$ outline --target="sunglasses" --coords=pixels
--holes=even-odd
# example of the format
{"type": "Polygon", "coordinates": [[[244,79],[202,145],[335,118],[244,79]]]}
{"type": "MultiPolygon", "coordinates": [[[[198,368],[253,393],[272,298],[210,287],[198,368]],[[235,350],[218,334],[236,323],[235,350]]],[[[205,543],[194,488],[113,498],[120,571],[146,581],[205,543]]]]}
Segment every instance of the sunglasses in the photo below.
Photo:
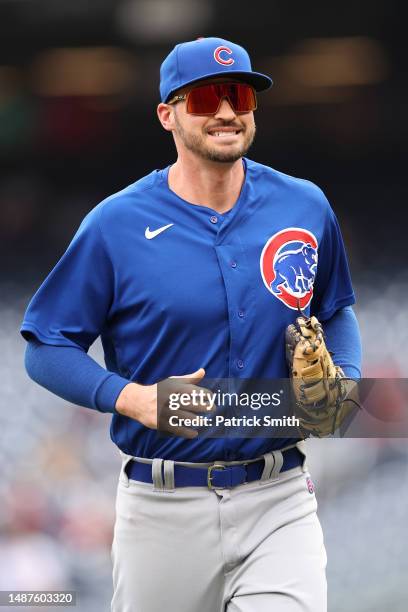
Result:
{"type": "Polygon", "coordinates": [[[223,99],[227,99],[236,113],[244,113],[252,111],[257,108],[257,102],[255,90],[251,86],[244,83],[233,83],[209,84],[198,86],[190,90],[187,94],[181,95],[175,95],[167,104],[173,104],[179,101],[186,100],[186,109],[189,114],[198,115],[212,115],[217,113],[223,99]]]}

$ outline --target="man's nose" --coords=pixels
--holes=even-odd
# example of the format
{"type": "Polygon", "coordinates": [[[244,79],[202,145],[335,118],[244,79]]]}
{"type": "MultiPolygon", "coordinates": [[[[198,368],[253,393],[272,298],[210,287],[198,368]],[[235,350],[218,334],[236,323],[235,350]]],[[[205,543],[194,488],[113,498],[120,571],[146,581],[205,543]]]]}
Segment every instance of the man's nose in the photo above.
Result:
{"type": "Polygon", "coordinates": [[[224,97],[221,101],[221,102],[217,111],[213,118],[216,118],[223,119],[227,121],[235,118],[236,114],[229,101],[228,98],[224,97]]]}

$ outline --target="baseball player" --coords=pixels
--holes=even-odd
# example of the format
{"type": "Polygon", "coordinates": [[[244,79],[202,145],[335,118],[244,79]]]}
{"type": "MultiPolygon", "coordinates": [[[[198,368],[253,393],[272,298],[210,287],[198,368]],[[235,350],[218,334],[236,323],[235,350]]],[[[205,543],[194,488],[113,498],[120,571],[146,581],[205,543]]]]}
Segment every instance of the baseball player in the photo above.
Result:
{"type": "MultiPolygon", "coordinates": [[[[27,341],[26,367],[31,378],[69,401],[112,414],[111,436],[123,458],[118,486],[113,547],[113,612],[254,612],[322,612],[326,610],[326,556],[312,481],[307,469],[302,434],[289,438],[242,437],[214,438],[201,436],[188,425],[173,437],[159,435],[157,428],[157,382],[170,380],[178,391],[191,394],[204,378],[273,379],[296,375],[285,357],[285,331],[298,317],[297,329],[292,328],[292,358],[300,341],[310,342],[309,332],[317,333],[312,349],[325,347],[321,327],[334,360],[336,376],[360,376],[360,339],[352,307],[354,296],[340,230],[329,203],[318,186],[247,159],[246,154],[254,139],[257,93],[270,88],[272,79],[253,70],[247,52],[237,44],[218,38],[205,38],[177,45],[164,60],[160,73],[160,102],[157,111],[162,127],[173,136],[178,159],[167,168],[156,170],[100,203],[86,216],[64,255],[32,298],[21,329],[27,341]],[[103,342],[106,370],[86,354],[98,335],[103,342]]],[[[191,405],[184,410],[190,416],[203,410],[191,405]]]]}

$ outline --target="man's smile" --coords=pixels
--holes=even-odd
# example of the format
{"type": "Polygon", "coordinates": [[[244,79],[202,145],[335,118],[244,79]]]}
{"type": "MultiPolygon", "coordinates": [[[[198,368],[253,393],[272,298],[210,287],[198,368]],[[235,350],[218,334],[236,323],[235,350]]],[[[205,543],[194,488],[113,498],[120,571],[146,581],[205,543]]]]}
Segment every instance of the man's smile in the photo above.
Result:
{"type": "Polygon", "coordinates": [[[213,128],[208,128],[207,133],[211,138],[230,140],[235,139],[238,135],[242,133],[242,128],[236,127],[217,127],[213,128]]]}

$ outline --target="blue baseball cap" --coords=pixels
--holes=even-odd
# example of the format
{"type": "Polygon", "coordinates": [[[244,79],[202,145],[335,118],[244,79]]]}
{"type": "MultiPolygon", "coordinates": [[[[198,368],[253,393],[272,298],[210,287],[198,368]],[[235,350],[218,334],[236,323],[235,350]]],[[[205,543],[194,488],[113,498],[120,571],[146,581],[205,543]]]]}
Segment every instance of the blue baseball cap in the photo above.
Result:
{"type": "Polygon", "coordinates": [[[207,78],[223,76],[232,77],[252,85],[257,92],[268,89],[274,83],[270,77],[252,70],[250,58],[246,50],[242,47],[234,43],[220,38],[209,37],[178,44],[174,48],[162,63],[160,70],[160,94],[162,102],[167,102],[177,90],[185,86],[207,78]]]}

